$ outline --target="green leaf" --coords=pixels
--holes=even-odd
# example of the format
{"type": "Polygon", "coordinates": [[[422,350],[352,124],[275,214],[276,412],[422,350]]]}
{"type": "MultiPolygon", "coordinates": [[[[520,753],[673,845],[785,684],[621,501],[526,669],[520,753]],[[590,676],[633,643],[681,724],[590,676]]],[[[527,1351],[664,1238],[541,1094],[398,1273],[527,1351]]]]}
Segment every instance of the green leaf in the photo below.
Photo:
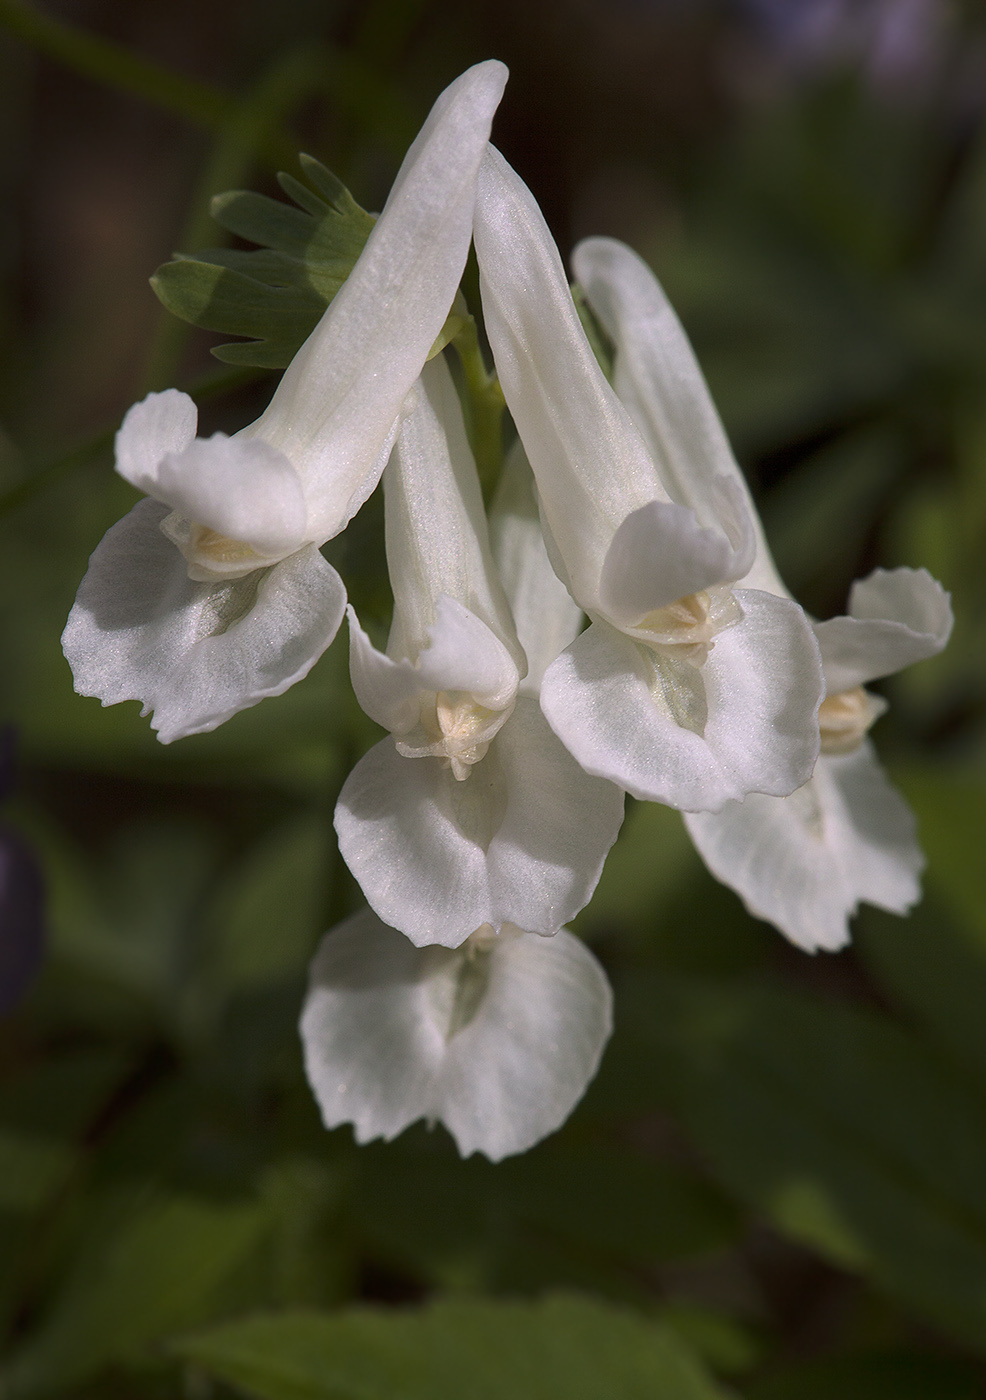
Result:
{"type": "Polygon", "coordinates": [[[128,1360],[154,1340],[212,1317],[223,1289],[256,1249],[269,1227],[269,1215],[256,1203],[218,1205],[188,1197],[176,1196],[146,1200],[125,1210],[116,1221],[101,1218],[90,1247],[81,1254],[40,1325],[0,1376],[0,1390],[12,1397],[39,1395],[74,1385],[113,1362],[128,1360]]]}
{"type": "Polygon", "coordinates": [[[333,1316],[293,1313],[233,1323],[180,1343],[180,1353],[210,1374],[265,1400],[451,1400],[660,1400],[724,1400],[724,1395],[670,1332],[631,1313],[576,1297],[554,1297],[535,1304],[447,1301],[413,1313],[359,1309],[333,1316]]]}
{"type": "Polygon", "coordinates": [[[157,270],[150,284],[166,308],[180,318],[202,328],[252,339],[218,346],[211,352],[226,363],[273,368],[286,367],[349,275],[374,224],[374,217],[361,208],[335,176],[311,156],[299,157],[308,185],[283,172],[278,178],[282,188],[295,202],[295,206],[250,191],[232,191],[214,197],[212,216],[225,230],[259,246],[254,250],[208,249],[191,258],[180,254],[157,270]]]}
{"type": "Polygon", "coordinates": [[[324,930],[323,916],[332,832],[323,818],[313,815],[297,819],[267,835],[249,851],[244,862],[218,887],[212,910],[220,975],[224,986],[237,991],[264,987],[305,971],[318,937],[324,930]]]}
{"type": "Polygon", "coordinates": [[[786,1232],[842,1266],[866,1274],[884,1290],[983,1351],[986,1339],[986,1115],[981,1100],[931,1052],[885,1017],[854,1007],[760,988],[709,986],[668,980],[648,990],[652,1034],[663,1046],[667,1087],[718,1177],[786,1232]]]}

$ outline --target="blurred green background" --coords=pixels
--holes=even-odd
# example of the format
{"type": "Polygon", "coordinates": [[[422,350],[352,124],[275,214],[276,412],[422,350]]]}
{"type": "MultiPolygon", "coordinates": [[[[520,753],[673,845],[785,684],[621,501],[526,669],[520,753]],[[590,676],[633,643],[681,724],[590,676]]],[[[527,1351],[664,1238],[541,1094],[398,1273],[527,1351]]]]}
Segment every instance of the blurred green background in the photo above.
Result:
{"type": "MultiPolygon", "coordinates": [[[[7,215],[0,231],[0,718],[14,727],[18,766],[2,815],[37,851],[47,890],[47,952],[41,976],[0,1024],[0,1390],[5,1397],[312,1397],[722,1400],[968,1400],[986,1391],[986,21],[978,7],[925,0],[481,0],[278,0],[49,0],[33,9],[0,0],[0,157],[7,215]],[[173,253],[220,243],[208,196],[239,185],[277,194],[274,174],[306,149],[337,173],[366,208],[379,210],[406,146],[439,90],[468,64],[495,55],[513,70],[494,137],[537,195],[563,250],[590,232],[624,237],[654,265],[692,335],[789,586],[816,616],[842,612],[850,582],[876,566],[925,565],[953,592],[957,629],[945,654],[886,685],[892,709],[875,733],[883,758],[918,813],[929,862],[924,902],[907,921],[864,910],[850,952],[801,955],[704,873],[675,812],[634,803],[595,898],[578,922],[615,982],[618,1025],[597,1083],[564,1130],[518,1160],[461,1162],[442,1129],[356,1150],[348,1128],[325,1134],[302,1074],[296,1023],[308,960],[321,933],[361,901],[333,846],[331,813],[342,778],[376,734],[350,695],[343,638],[291,692],[170,749],[158,746],[135,704],[109,709],[76,697],[57,640],[91,549],[136,496],[111,470],[111,434],[131,401],[170,383],[199,392],[204,432],[241,427],[266,403],[273,376],[218,366],[208,336],[166,316],[146,280],[173,253]]],[[[375,500],[330,548],[362,616],[386,624],[381,511],[375,500]]]]}

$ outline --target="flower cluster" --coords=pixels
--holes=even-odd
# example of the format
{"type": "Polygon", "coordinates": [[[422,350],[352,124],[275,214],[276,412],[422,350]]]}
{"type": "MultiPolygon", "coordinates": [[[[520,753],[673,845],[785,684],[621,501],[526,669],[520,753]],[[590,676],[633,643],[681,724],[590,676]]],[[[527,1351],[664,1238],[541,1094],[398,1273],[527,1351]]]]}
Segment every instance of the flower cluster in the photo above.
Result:
{"type": "Polygon", "coordinates": [[[109,702],[140,698],[164,742],[205,730],[302,678],[335,636],[347,607],[343,582],[320,553],[382,481],[394,614],[386,650],[377,650],[349,607],[351,684],[363,709],[388,732],[348,775],[335,810],[339,848],[371,906],[329,932],[315,959],[301,1025],[307,1072],[327,1126],[352,1122],[358,1140],[393,1136],[419,1117],[445,1122],[461,1150],[499,1158],[525,1149],[563,1122],[594,1074],[611,1027],[611,994],[597,959],[563,926],[589,901],[623,817],[624,794],[677,807],[711,871],[803,948],[839,947],[860,899],[901,912],[917,899],[920,859],[908,810],[879,770],[865,734],[884,704],[862,686],[942,648],[952,621],[946,594],[923,570],[879,571],[853,588],[849,616],[814,624],[785,590],[687,339],[653,275],[628,247],[604,238],[581,243],[572,262],[587,303],[616,350],[611,383],[589,345],[556,247],[530,192],[487,139],[507,71],[494,61],[470,69],[442,94],[409,153],[361,257],[256,422],[232,437],[197,438],[193,402],[172,389],[131,408],[117,437],[117,470],[149,496],[108,533],[94,554],[62,639],[80,692],[109,702]],[[479,262],[484,321],[504,398],[517,432],[487,517],[455,381],[435,343],[453,303],[472,239],[479,262]]]}

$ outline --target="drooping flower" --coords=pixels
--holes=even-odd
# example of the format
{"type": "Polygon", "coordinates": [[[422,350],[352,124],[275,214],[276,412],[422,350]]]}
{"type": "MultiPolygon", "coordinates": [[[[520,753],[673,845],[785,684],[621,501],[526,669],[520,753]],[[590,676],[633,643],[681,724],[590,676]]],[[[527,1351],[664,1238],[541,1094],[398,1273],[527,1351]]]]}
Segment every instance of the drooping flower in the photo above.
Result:
{"type": "Polygon", "coordinates": [[[327,1129],[350,1121],[360,1144],[379,1137],[390,1140],[417,1119],[444,1122],[463,1156],[479,1151],[494,1161],[524,1151],[562,1125],[595,1073],[612,1025],[612,996],[605,974],[585,944],[564,929],[547,939],[506,924],[497,936],[488,925],[475,930],[459,948],[417,947],[365,910],[327,934],[312,964],[309,990],[301,1020],[306,1072],[327,1129]]]}
{"type": "Polygon", "coordinates": [[[787,798],[749,796],[744,803],[730,803],[719,813],[686,815],[688,832],[712,873],[739,893],[750,912],[771,922],[796,944],[809,951],[838,949],[849,941],[849,919],[862,900],[893,913],[905,913],[920,897],[919,876],[924,864],[912,812],[880,767],[866,732],[886,707],[883,700],[862,688],[869,682],[936,654],[945,646],[953,623],[947,594],[926,570],[878,570],[852,587],[848,615],[815,625],[825,669],[827,696],[819,711],[821,753],[810,781],[787,798]]]}
{"type": "MultiPolygon", "coordinates": [[[[742,802],[730,801],[717,813],[688,813],[685,826],[712,872],[741,895],[750,911],[769,920],[803,949],[838,948],[849,939],[848,920],[860,900],[902,913],[919,898],[918,876],[923,864],[910,811],[878,765],[866,733],[886,704],[862,688],[869,682],[936,653],[946,644],[952,621],[947,595],[925,570],[876,571],[852,589],[848,616],[813,625],[823,662],[826,697],[818,712],[821,752],[810,780],[788,796],[748,795],[742,802]]],[[[710,461],[742,491],[758,542],[755,558],[740,587],[788,598],[686,335],[652,272],[630,249],[611,239],[590,239],[576,249],[573,262],[589,302],[615,344],[614,386],[654,454],[661,456],[676,499],[701,512],[707,500],[710,461]]]]}
{"type": "Polygon", "coordinates": [[[792,600],[733,586],[749,572],[756,553],[756,527],[725,440],[701,442],[702,491],[682,500],[672,463],[658,446],[643,436],[600,369],[577,316],[557,250],[530,191],[492,147],[480,171],[475,230],[486,325],[505,397],[534,471],[551,562],[592,623],[547,670],[540,701],[548,722],[586,771],[615,781],[636,796],[689,810],[713,810],[752,791],[786,795],[807,780],[818,752],[817,710],[823,691],[818,651],[808,622],[792,600]]]}
{"type": "MultiPolygon", "coordinates": [[[[623,794],[612,784],[584,773],[545,723],[535,698],[520,687],[527,664],[490,550],[480,490],[454,385],[442,359],[426,365],[384,476],[387,554],[396,607],[386,655],[375,650],[351,610],[351,680],[365,712],[391,732],[355,766],[340,794],[335,820],[340,850],[379,917],[417,943],[456,947],[484,924],[498,931],[504,923],[550,935],[587,903],[622,820],[623,794]]],[[[543,549],[538,533],[519,523],[500,532],[512,544],[518,603],[536,666],[543,666],[544,636],[566,643],[579,625],[579,614],[560,590],[544,593],[538,609],[520,596],[541,567],[527,551],[543,549]]]]}
{"type": "Polygon", "coordinates": [[[284,690],[304,676],[334,637],[345,608],[345,591],[340,577],[319,554],[319,546],[340,532],[374,489],[389,455],[405,400],[450,311],[468,251],[478,165],[507,76],[505,66],[493,60],[468,70],[440,96],[411,149],[353,271],[289,366],[262,417],[233,437],[196,438],[196,408],[188,396],[171,389],[132,407],[116,437],[117,471],[150,496],[108,532],[92,558],[62,639],[78,692],[111,703],[140,698],[162,742],[214,728],[235,712],[284,690]]]}

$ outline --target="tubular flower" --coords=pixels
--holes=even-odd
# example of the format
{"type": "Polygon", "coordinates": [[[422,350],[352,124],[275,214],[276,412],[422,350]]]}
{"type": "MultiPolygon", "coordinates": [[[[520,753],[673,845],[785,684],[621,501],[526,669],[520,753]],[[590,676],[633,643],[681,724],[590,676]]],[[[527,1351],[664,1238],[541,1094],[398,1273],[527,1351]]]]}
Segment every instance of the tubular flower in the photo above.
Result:
{"type": "MultiPolygon", "coordinates": [[[[456,947],[484,924],[498,931],[504,923],[550,935],[588,901],[622,820],[623,794],[613,785],[583,772],[544,722],[536,700],[520,682],[528,665],[491,555],[480,491],[456,392],[441,358],[426,366],[384,477],[387,554],[396,607],[386,655],[375,650],[350,610],[351,670],[354,690],[365,711],[391,733],[358,762],[341,791],[334,819],[341,852],[379,917],[417,943],[456,947]]],[[[551,638],[580,621],[567,596],[559,615],[557,594],[542,596],[539,627],[551,638]]],[[[523,524],[501,531],[512,544],[520,592],[537,574],[537,561],[524,565],[523,524]]],[[[530,607],[524,607],[525,633],[538,664],[543,650],[530,607]]],[[[528,546],[543,550],[536,533],[527,532],[528,546]]]]}
{"type": "Polygon", "coordinates": [[[910,808],[887,779],[866,736],[871,723],[886,709],[885,701],[863,689],[865,683],[940,652],[949,638],[952,616],[947,594],[925,570],[878,570],[852,587],[848,615],[814,625],[825,668],[827,696],[819,711],[821,754],[810,782],[786,798],[751,796],[743,803],[730,803],[718,814],[691,814],[685,818],[689,833],[711,872],[739,893],[750,912],[770,921],[795,943],[809,951],[839,949],[849,941],[849,919],[862,900],[894,913],[905,913],[920,897],[919,876],[924,864],[910,808]]]}
{"type": "MultiPolygon", "coordinates": [[[[937,653],[946,644],[952,621],[947,595],[925,570],[878,571],[853,586],[849,616],[813,625],[823,664],[826,697],[817,714],[821,753],[810,780],[787,797],[751,793],[741,802],[729,801],[719,813],[688,813],[685,824],[712,873],[738,891],[752,913],[768,919],[803,949],[838,948],[849,939],[848,918],[862,900],[902,913],[919,897],[918,875],[923,864],[910,811],[880,769],[866,734],[886,703],[863,689],[867,682],[937,653]]],[[[630,249],[611,239],[590,239],[576,248],[573,263],[588,300],[615,344],[614,386],[664,471],[675,498],[701,515],[710,508],[710,461],[744,502],[756,542],[756,553],[737,595],[790,598],[776,570],[757,515],[684,331],[652,272],[630,249]]]]}
{"type": "Polygon", "coordinates": [[[405,401],[449,313],[467,256],[478,166],[507,75],[503,65],[493,60],[468,70],[440,96],[411,149],[353,271],[283,375],[268,407],[257,421],[232,437],[196,438],[196,408],[188,396],[173,390],[151,395],[129,411],[115,441],[117,471],[149,496],[107,533],[93,556],[62,638],[79,693],[111,702],[140,698],[162,742],[214,728],[237,711],[283,691],[307,673],[335,635],[346,605],[343,582],[318,552],[320,545],[340,532],[374,489],[390,452],[405,401]]]}
{"type": "Polygon", "coordinates": [[[344,922],[325,937],[311,967],[309,990],[301,1020],[306,1072],[327,1129],[351,1121],[360,1144],[379,1137],[390,1140],[417,1119],[444,1122],[464,1157],[478,1150],[494,1161],[527,1149],[562,1125],[595,1073],[612,1025],[612,994],[600,965],[582,942],[564,929],[547,939],[506,924],[497,936],[488,925],[475,929],[458,949],[417,948],[366,910],[344,922]]]}
{"type": "Polygon", "coordinates": [[[713,810],[752,791],[786,795],[808,779],[818,750],[817,711],[823,691],[818,653],[808,622],[795,603],[757,590],[733,587],[750,569],[756,554],[756,527],[724,437],[710,441],[689,423],[679,450],[702,476],[702,492],[684,500],[669,454],[641,433],[596,362],[578,318],[557,249],[529,190],[492,147],[480,171],[475,230],[486,324],[503,390],[535,475],[551,564],[592,622],[547,670],[540,701],[548,722],[586,771],[612,779],[636,796],[689,810],[713,810]]]}

